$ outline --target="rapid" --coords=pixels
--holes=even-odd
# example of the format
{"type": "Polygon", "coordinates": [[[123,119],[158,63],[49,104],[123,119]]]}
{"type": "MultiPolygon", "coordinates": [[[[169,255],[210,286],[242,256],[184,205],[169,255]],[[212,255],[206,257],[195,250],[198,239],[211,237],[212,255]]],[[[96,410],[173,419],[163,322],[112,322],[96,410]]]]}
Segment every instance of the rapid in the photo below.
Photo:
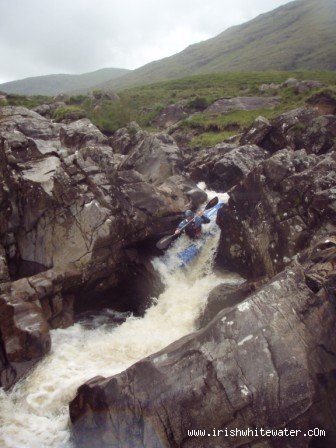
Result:
{"type": "MultiPolygon", "coordinates": [[[[185,335],[195,330],[195,322],[204,307],[209,291],[220,283],[226,282],[230,284],[240,283],[241,279],[233,274],[214,271],[212,263],[217,246],[220,232],[215,223],[211,223],[215,230],[204,245],[199,256],[187,269],[179,269],[177,254],[191,242],[184,236],[178,238],[164,256],[155,258],[152,262],[165,286],[164,292],[158,297],[152,299],[152,304],[147,310],[144,317],[129,316],[124,323],[117,327],[106,324],[89,326],[77,323],[66,329],[52,330],[52,348],[50,354],[41,361],[30,373],[6,393],[0,388],[0,448],[71,448],[68,405],[75,395],[78,387],[86,381],[97,375],[106,376],[115,375],[141,359],[161,349],[185,335]]],[[[209,200],[214,196],[215,192],[208,192],[209,200]]],[[[220,200],[226,200],[228,196],[222,195],[220,200]]]]}

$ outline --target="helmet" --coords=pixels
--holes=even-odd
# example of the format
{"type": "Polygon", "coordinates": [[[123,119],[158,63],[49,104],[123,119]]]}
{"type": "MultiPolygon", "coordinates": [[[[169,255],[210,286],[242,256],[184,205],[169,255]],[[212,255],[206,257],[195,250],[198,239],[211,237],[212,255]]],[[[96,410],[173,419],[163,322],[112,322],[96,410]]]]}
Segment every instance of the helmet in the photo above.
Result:
{"type": "Polygon", "coordinates": [[[186,210],[185,215],[186,218],[190,217],[194,217],[194,212],[190,210],[186,210]]]}

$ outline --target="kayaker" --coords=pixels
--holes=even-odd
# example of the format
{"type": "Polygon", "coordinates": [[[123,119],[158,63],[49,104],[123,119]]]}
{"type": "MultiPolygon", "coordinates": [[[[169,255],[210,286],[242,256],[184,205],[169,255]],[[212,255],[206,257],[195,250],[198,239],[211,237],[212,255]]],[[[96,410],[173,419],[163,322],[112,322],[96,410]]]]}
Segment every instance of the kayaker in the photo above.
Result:
{"type": "Polygon", "coordinates": [[[175,231],[175,235],[179,234],[184,230],[189,237],[193,239],[197,238],[201,235],[202,231],[202,224],[210,223],[210,219],[208,217],[204,216],[202,212],[196,215],[192,210],[187,210],[185,213],[185,218],[179,225],[175,231]],[[186,225],[185,229],[182,228],[186,225]]]}

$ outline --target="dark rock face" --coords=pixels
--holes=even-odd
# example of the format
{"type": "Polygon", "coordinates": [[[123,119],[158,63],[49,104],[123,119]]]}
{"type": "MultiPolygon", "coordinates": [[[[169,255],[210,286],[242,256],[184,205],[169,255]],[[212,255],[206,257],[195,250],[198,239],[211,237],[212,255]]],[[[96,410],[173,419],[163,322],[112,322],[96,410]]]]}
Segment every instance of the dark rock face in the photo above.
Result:
{"type": "Polygon", "coordinates": [[[255,168],[243,181],[229,192],[230,200],[218,213],[217,221],[222,230],[219,253],[220,260],[247,278],[257,278],[261,276],[271,277],[285,268],[295,257],[298,252],[304,249],[312,238],[317,238],[335,229],[336,216],[335,203],[336,169],[336,153],[318,156],[307,154],[305,150],[295,152],[285,149],[278,152],[255,168]]]}
{"type": "Polygon", "coordinates": [[[202,180],[206,182],[208,187],[224,192],[228,190],[242,179],[256,166],[268,157],[269,153],[265,150],[255,145],[246,145],[238,147],[234,147],[230,144],[217,145],[212,151],[203,151],[191,161],[189,168],[192,178],[197,181],[202,180]]]}
{"type": "Polygon", "coordinates": [[[230,310],[242,301],[256,289],[256,284],[252,282],[245,282],[241,285],[229,285],[224,283],[214,288],[208,296],[206,306],[199,318],[198,324],[198,328],[202,328],[212,321],[213,318],[216,317],[219,312],[225,309],[230,310]]]}
{"type": "Polygon", "coordinates": [[[139,362],[122,373],[110,378],[96,377],[79,388],[76,398],[69,404],[73,433],[78,446],[94,448],[115,447],[230,447],[247,446],[294,447],[308,447],[311,442],[309,437],[268,438],[257,436],[212,436],[213,428],[227,430],[254,428],[277,428],[300,429],[303,433],[315,427],[326,430],[331,447],[335,442],[333,416],[335,412],[335,383],[334,374],[336,366],[335,323],[335,282],[329,296],[323,286],[315,293],[306,285],[304,269],[298,266],[283,272],[231,310],[224,310],[204,329],[183,338],[162,351],[139,362]],[[206,437],[188,437],[188,430],[205,429],[206,437]]]}
{"type": "MultiPolygon", "coordinates": [[[[153,136],[140,132],[141,138],[132,147],[128,158],[120,165],[120,160],[116,158],[107,138],[87,119],[68,124],[55,124],[32,111],[19,107],[5,107],[0,109],[0,276],[1,280],[0,293],[5,315],[11,314],[11,320],[2,321],[0,329],[4,354],[10,354],[11,343],[6,343],[8,335],[17,334],[16,323],[20,318],[20,327],[29,340],[39,340],[40,348],[32,358],[36,360],[46,352],[44,338],[48,338],[48,328],[64,327],[73,323],[73,292],[83,289],[102,291],[115,286],[130,275],[127,252],[129,247],[156,235],[158,239],[165,231],[174,228],[176,220],[184,209],[192,205],[197,205],[204,200],[204,195],[199,194],[196,184],[183,178],[180,167],[183,162],[178,148],[170,137],[164,134],[153,136]],[[13,276],[17,276],[15,270],[21,261],[37,263],[48,271],[28,278],[32,294],[22,305],[11,306],[23,300],[17,291],[13,276]],[[57,288],[51,287],[46,276],[55,276],[61,280],[57,288]],[[34,284],[39,284],[39,292],[34,293],[34,284]],[[35,323],[31,326],[30,315],[34,315],[35,323]],[[40,326],[44,330],[31,330],[40,326]],[[28,311],[39,306],[37,311],[28,311]]],[[[7,376],[2,385],[8,386],[23,373],[25,369],[14,369],[9,356],[6,362],[6,372],[13,368],[18,374],[7,376]]],[[[20,337],[16,343],[24,343],[24,338],[20,337]]],[[[26,360],[23,353],[21,362],[26,360]]],[[[19,362],[19,354],[14,361],[19,362]]]]}

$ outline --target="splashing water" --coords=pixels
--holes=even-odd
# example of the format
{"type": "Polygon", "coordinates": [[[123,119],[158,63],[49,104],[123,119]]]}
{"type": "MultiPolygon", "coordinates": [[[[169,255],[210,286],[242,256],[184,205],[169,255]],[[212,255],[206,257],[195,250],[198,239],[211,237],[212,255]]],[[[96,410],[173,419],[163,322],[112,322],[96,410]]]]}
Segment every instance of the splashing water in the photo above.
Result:
{"type": "MultiPolygon", "coordinates": [[[[178,264],[177,254],[191,243],[186,236],[181,236],[167,252],[164,257],[156,258],[153,262],[154,267],[158,270],[165,285],[165,290],[153,303],[142,318],[128,317],[125,323],[115,328],[105,325],[95,328],[88,328],[78,323],[67,329],[52,330],[52,351],[46,358],[10,391],[6,393],[0,389],[0,447],[13,448],[70,448],[68,404],[75,396],[77,388],[86,381],[97,375],[110,376],[121,372],[137,361],[163,348],[172,342],[195,330],[195,321],[205,304],[206,297],[211,289],[221,282],[239,283],[241,279],[231,274],[215,274],[212,270],[212,262],[219,238],[219,229],[207,241],[198,257],[188,269],[175,269],[178,264]]],[[[210,192],[209,199],[216,194],[210,192]]]]}

